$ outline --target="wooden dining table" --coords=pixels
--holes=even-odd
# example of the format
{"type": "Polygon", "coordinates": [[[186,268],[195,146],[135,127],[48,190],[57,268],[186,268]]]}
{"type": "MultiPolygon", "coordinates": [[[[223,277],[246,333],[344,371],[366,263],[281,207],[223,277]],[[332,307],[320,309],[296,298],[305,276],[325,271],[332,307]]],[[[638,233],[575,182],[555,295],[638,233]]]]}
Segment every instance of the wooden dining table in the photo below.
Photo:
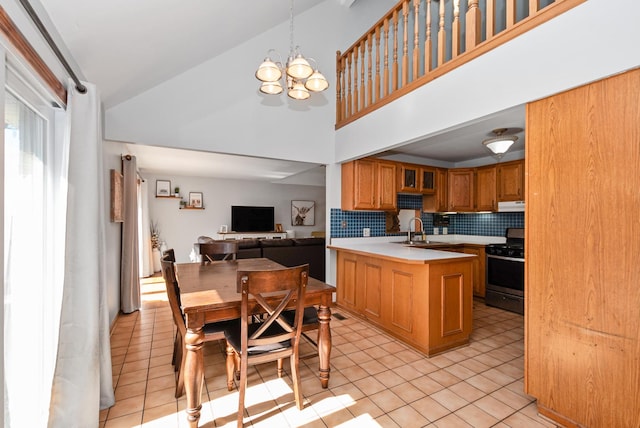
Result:
{"type": "MultiPolygon", "coordinates": [[[[217,261],[203,266],[199,263],[175,263],[175,271],[180,291],[181,306],[184,314],[187,330],[185,339],[186,355],[184,380],[187,399],[187,417],[190,427],[198,427],[201,408],[201,394],[204,381],[203,326],[208,323],[240,318],[241,295],[237,287],[237,271],[242,270],[273,270],[285,267],[267,258],[252,258],[233,261],[217,261]]],[[[318,336],[319,376],[322,387],[327,389],[329,380],[331,343],[330,323],[331,315],[330,307],[333,300],[334,287],[313,278],[309,278],[305,296],[305,306],[318,305],[319,332],[318,336]]]]}

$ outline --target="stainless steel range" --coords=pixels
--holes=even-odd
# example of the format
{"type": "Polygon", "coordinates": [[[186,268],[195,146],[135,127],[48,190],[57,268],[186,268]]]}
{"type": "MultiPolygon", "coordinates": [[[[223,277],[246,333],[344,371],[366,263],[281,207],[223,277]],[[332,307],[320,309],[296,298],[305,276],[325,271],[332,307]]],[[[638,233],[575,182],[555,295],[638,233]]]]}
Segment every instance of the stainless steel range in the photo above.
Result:
{"type": "Polygon", "coordinates": [[[486,285],[485,304],[521,314],[524,314],[524,228],[508,228],[506,232],[506,244],[491,244],[486,247],[486,285]]]}

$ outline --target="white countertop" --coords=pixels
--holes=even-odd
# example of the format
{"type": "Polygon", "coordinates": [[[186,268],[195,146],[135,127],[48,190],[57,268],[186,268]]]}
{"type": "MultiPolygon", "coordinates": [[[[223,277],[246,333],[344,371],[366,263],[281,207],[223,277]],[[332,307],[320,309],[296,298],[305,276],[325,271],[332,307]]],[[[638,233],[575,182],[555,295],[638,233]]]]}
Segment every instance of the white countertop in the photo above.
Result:
{"type": "MultiPolygon", "coordinates": [[[[331,238],[330,249],[341,249],[400,259],[411,261],[428,261],[452,259],[466,257],[473,257],[475,255],[406,246],[397,242],[407,239],[403,236],[387,236],[383,237],[351,238],[331,238]]],[[[475,236],[477,235],[428,235],[426,239],[430,242],[441,242],[453,244],[465,244],[486,245],[492,243],[505,243],[505,237],[475,236]]]]}

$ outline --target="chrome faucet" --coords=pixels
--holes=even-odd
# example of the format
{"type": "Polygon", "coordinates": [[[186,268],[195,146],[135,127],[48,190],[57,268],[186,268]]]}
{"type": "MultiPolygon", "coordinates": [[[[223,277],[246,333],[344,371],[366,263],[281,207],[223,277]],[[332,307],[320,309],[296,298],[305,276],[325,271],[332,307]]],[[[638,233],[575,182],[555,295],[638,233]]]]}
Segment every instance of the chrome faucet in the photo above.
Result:
{"type": "MultiPolygon", "coordinates": [[[[420,217],[413,217],[410,221],[408,227],[408,237],[407,241],[410,242],[412,241],[411,236],[411,225],[414,220],[415,220],[419,221],[420,225],[420,231],[423,235],[424,233],[424,228],[422,220],[420,217]]],[[[417,233],[418,231],[416,228],[415,232],[417,233]]]]}

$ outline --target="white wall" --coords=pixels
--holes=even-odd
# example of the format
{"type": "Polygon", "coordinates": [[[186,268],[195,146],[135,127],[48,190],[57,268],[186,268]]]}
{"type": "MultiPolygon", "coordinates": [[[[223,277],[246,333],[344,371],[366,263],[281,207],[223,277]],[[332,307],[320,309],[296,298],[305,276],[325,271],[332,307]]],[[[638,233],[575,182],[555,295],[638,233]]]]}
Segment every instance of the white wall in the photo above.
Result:
{"type": "Polygon", "coordinates": [[[193,245],[201,235],[209,236],[217,239],[217,235],[220,225],[226,224],[231,228],[231,205],[275,206],[275,223],[281,223],[284,230],[293,229],[298,237],[309,237],[312,231],[325,231],[325,187],[266,183],[255,181],[249,181],[163,175],[155,175],[141,171],[143,177],[149,184],[150,193],[149,202],[150,220],[158,222],[161,240],[165,241],[168,247],[175,249],[177,262],[187,262],[193,245]],[[203,201],[205,210],[179,210],[179,199],[155,198],[155,184],[158,179],[171,181],[172,187],[180,187],[181,196],[186,200],[189,192],[203,192],[203,201]],[[315,226],[291,226],[291,200],[311,200],[316,202],[315,226]]]}

